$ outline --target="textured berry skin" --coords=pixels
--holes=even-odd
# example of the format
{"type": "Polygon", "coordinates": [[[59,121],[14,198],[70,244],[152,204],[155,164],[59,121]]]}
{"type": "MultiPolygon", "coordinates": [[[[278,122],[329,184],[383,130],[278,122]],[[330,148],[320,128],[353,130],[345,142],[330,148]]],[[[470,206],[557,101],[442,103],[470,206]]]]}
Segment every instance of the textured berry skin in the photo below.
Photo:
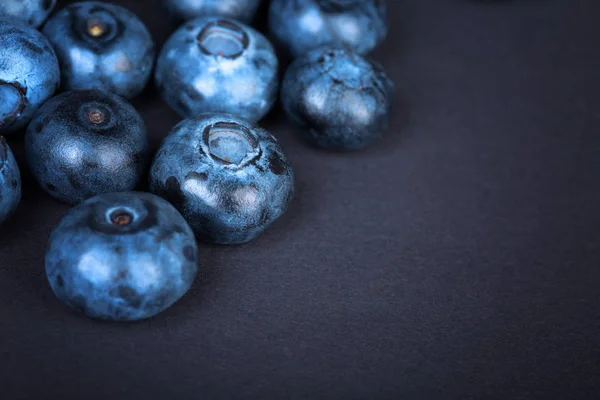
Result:
{"type": "Polygon", "coordinates": [[[73,204],[102,193],[129,191],[135,188],[144,172],[148,157],[148,140],[146,128],[141,117],[129,103],[114,94],[94,90],[65,92],[47,102],[39,111],[29,126],[25,138],[26,154],[31,171],[43,189],[56,199],[73,204]]]}
{"type": "Polygon", "coordinates": [[[290,118],[303,127],[302,133],[306,139],[318,146],[331,149],[358,149],[367,145],[384,133],[387,127],[394,91],[393,84],[380,65],[349,50],[338,48],[321,48],[310,52],[295,61],[289,68],[283,81],[281,97],[284,109],[290,118]]]}
{"type": "Polygon", "coordinates": [[[0,19],[0,134],[9,134],[25,127],[36,111],[58,88],[60,81],[59,65],[54,51],[44,36],[36,30],[21,22],[14,23],[4,19],[0,19]]]}
{"type": "Polygon", "coordinates": [[[73,208],[62,220],[51,235],[45,259],[46,272],[51,288],[59,299],[71,309],[93,318],[118,321],[133,321],[151,317],[167,309],[187,292],[196,276],[198,251],[193,232],[180,214],[169,203],[158,197],[147,193],[124,192],[99,195],[73,208]]]}
{"type": "Polygon", "coordinates": [[[251,22],[262,0],[165,0],[164,3],[166,7],[172,14],[181,19],[188,20],[199,17],[212,16],[222,17],[235,19],[247,23],[251,22]]]}
{"type": "Polygon", "coordinates": [[[269,15],[269,29],[275,40],[293,56],[297,57],[312,49],[326,45],[349,47],[361,54],[369,53],[387,36],[387,14],[384,0],[271,0],[269,15]]]}
{"type": "Polygon", "coordinates": [[[128,99],[135,97],[144,89],[150,78],[155,56],[154,44],[150,33],[138,17],[125,8],[108,3],[94,2],[77,2],[66,7],[51,17],[44,27],[43,32],[54,47],[60,62],[64,90],[98,89],[111,92],[128,99]]]}
{"type": "Polygon", "coordinates": [[[0,0],[0,17],[5,17],[9,19],[16,18],[25,22],[35,28],[40,27],[52,11],[56,4],[56,0],[0,0]]]}
{"type": "Polygon", "coordinates": [[[231,19],[209,17],[198,19],[188,22],[173,34],[164,47],[157,63],[156,81],[165,101],[184,118],[190,118],[203,113],[231,113],[250,120],[257,121],[267,114],[276,100],[278,89],[278,61],[271,44],[263,35],[251,28],[231,19]]]}
{"type": "Polygon", "coordinates": [[[154,160],[150,174],[150,190],[170,201],[184,216],[200,239],[221,244],[234,244],[247,242],[257,237],[284,213],[294,194],[293,172],[276,139],[266,131],[242,119],[229,115],[204,115],[194,119],[186,120],[177,125],[163,143],[154,160]]]}
{"type": "Polygon", "coordinates": [[[0,225],[15,211],[20,201],[21,195],[21,180],[19,168],[11,150],[4,138],[0,135],[0,225]]]}

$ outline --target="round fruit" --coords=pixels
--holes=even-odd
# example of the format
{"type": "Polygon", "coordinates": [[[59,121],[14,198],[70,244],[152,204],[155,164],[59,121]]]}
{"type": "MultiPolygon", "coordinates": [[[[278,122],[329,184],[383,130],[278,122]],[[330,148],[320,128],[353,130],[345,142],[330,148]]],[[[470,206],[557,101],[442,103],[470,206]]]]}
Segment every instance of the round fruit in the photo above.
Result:
{"type": "Polygon", "coordinates": [[[0,134],[9,134],[25,127],[36,111],[58,88],[60,81],[59,65],[54,51],[44,36],[36,30],[20,22],[15,23],[9,22],[5,19],[0,19],[0,134]]]}
{"type": "Polygon", "coordinates": [[[98,89],[108,91],[128,99],[135,97],[144,89],[150,78],[155,56],[154,43],[148,30],[137,16],[125,8],[108,3],[94,2],[78,2],[67,6],[49,19],[43,30],[53,46],[60,61],[63,85],[66,90],[98,89]]]}
{"type": "Polygon", "coordinates": [[[358,149],[367,145],[383,134],[387,130],[394,89],[393,84],[379,64],[364,58],[348,49],[334,48],[321,48],[310,52],[298,59],[289,67],[282,85],[282,101],[284,109],[290,118],[304,128],[301,132],[306,139],[317,146],[333,149],[358,149]]]}
{"type": "Polygon", "coordinates": [[[387,36],[387,16],[386,7],[383,0],[271,0],[269,15],[269,28],[276,41],[290,53],[293,57],[297,57],[312,49],[326,45],[349,47],[361,54],[366,54],[375,48],[387,36]]]}
{"type": "Polygon", "coordinates": [[[158,60],[156,72],[156,81],[165,101],[185,119],[204,113],[231,113],[250,120],[257,121],[267,114],[277,99],[278,87],[278,62],[272,46],[263,35],[251,28],[233,20],[208,17],[190,21],[173,34],[164,47],[158,60]]]}
{"type": "Polygon", "coordinates": [[[47,277],[53,291],[62,302],[72,309],[93,318],[120,321],[132,321],[151,317],[167,309],[187,292],[196,276],[198,251],[193,232],[183,218],[170,204],[156,196],[146,193],[128,192],[105,194],[92,198],[72,209],[62,220],[51,235],[45,260],[47,277]]]}
{"type": "Polygon", "coordinates": [[[293,196],[294,190],[292,169],[275,138],[266,131],[245,120],[229,115],[204,115],[194,119],[184,121],[177,125],[163,143],[154,160],[150,174],[150,190],[170,201],[184,216],[200,239],[223,244],[244,243],[257,237],[284,213],[293,196]]]}
{"type": "Polygon", "coordinates": [[[28,128],[25,139],[27,158],[31,171],[43,189],[52,196],[62,201],[74,204],[101,193],[129,191],[135,188],[145,171],[149,149],[146,127],[141,117],[129,103],[114,94],[94,90],[65,92],[47,102],[38,112],[28,128]]]}

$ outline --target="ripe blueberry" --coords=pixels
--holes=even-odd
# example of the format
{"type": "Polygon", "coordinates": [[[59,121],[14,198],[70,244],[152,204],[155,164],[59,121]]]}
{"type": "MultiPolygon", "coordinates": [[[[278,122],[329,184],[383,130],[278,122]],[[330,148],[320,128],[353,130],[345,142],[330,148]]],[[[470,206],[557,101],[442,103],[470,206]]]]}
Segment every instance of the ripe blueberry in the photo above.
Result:
{"type": "Polygon", "coordinates": [[[383,0],[271,0],[269,15],[269,28],[276,41],[290,53],[293,57],[297,57],[312,49],[326,45],[350,47],[360,54],[366,54],[375,48],[387,35],[386,7],[383,0]]]}
{"type": "Polygon", "coordinates": [[[176,32],[166,43],[157,62],[156,81],[165,101],[185,119],[204,113],[230,113],[254,121],[261,119],[271,108],[276,100],[278,89],[278,61],[271,45],[265,37],[254,29],[234,20],[209,17],[198,19],[188,22],[176,32]]]}
{"type": "Polygon", "coordinates": [[[54,51],[44,36],[34,29],[20,22],[12,23],[5,19],[0,19],[0,134],[9,134],[25,127],[41,104],[51,97],[59,85],[60,79],[59,65],[54,51]]]}
{"type": "Polygon", "coordinates": [[[148,148],[148,139],[145,125],[141,117],[129,103],[114,94],[94,90],[65,92],[47,102],[38,112],[28,128],[25,139],[27,158],[31,171],[43,189],[52,196],[62,201],[74,204],[101,193],[120,192],[134,189],[143,174],[147,164],[148,148]]]}
{"type": "Polygon", "coordinates": [[[128,99],[135,97],[144,89],[151,75],[155,56],[154,43],[147,29],[137,16],[125,8],[111,4],[91,1],[74,3],[64,8],[49,19],[43,30],[55,49],[60,62],[63,85],[66,90],[98,89],[108,91],[128,99]]]}
{"type": "Polygon", "coordinates": [[[384,133],[387,128],[393,95],[393,84],[380,65],[361,56],[347,49],[325,47],[310,52],[296,60],[287,70],[282,86],[282,101],[284,109],[290,118],[304,128],[302,132],[305,138],[317,146],[333,149],[356,149],[364,147],[384,133]]]}
{"type": "Polygon", "coordinates": [[[177,125],[163,143],[154,160],[150,174],[150,190],[170,201],[184,216],[200,239],[223,244],[244,243],[257,237],[284,213],[294,193],[293,174],[291,167],[275,138],[266,131],[242,119],[229,115],[202,115],[194,119],[186,120],[177,125]]]}
{"type": "Polygon", "coordinates": [[[45,259],[47,277],[53,291],[62,302],[75,311],[93,318],[120,321],[132,321],[151,317],[167,309],[187,292],[196,276],[198,251],[193,232],[180,214],[169,203],[158,197],[147,193],[126,192],[99,195],[73,208],[62,220],[52,233],[45,259]]]}

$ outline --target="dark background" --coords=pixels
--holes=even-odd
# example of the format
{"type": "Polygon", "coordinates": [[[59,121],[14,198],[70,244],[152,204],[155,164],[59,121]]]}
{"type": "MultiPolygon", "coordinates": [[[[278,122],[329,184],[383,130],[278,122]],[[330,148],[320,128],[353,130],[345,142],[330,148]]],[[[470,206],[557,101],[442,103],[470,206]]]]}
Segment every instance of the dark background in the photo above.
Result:
{"type": "MultiPolygon", "coordinates": [[[[297,196],[288,213],[260,239],[239,247],[202,246],[202,274],[188,295],[170,310],[151,320],[133,324],[100,323],[69,313],[53,295],[45,279],[43,260],[48,234],[69,208],[52,200],[37,187],[25,167],[21,138],[9,138],[24,174],[23,201],[16,215],[0,230],[0,398],[5,399],[249,399],[294,398],[327,399],[464,399],[599,398],[600,362],[600,227],[600,2],[593,0],[518,0],[509,1],[425,0],[390,0],[390,38],[374,54],[397,83],[399,99],[388,136],[363,152],[339,154],[312,149],[299,140],[278,109],[262,123],[282,141],[297,174],[297,196]]],[[[156,146],[178,120],[151,87],[134,104],[144,116],[156,146]]],[[[160,47],[173,29],[157,1],[118,1],[142,17],[160,47]]]]}

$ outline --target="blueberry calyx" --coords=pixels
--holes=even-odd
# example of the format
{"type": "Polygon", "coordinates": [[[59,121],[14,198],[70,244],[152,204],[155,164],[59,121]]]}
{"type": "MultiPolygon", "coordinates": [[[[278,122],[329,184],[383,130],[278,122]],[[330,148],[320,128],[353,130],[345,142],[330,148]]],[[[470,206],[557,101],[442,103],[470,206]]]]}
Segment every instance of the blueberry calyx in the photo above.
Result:
{"type": "Polygon", "coordinates": [[[208,150],[210,157],[218,163],[227,165],[240,166],[244,165],[255,154],[258,147],[258,142],[256,138],[249,129],[236,123],[226,122],[218,122],[208,126],[204,129],[203,136],[203,141],[208,150]]]}
{"type": "Polygon", "coordinates": [[[100,37],[106,34],[107,32],[107,25],[100,20],[96,18],[92,18],[87,21],[87,31],[86,29],[87,34],[95,38],[100,37]]]}
{"type": "Polygon", "coordinates": [[[90,11],[90,15],[82,16],[77,14],[73,15],[74,21],[74,30],[79,37],[94,47],[111,42],[114,39],[119,36],[123,28],[120,25],[118,20],[110,11],[100,7],[96,7],[90,11]]]}
{"type": "Polygon", "coordinates": [[[109,218],[112,224],[118,226],[126,226],[131,224],[134,220],[134,216],[129,211],[118,209],[111,212],[109,218]]]}
{"type": "Polygon", "coordinates": [[[200,33],[197,38],[198,44],[200,49],[204,54],[223,57],[230,59],[234,59],[240,57],[249,46],[249,38],[247,34],[242,28],[235,24],[226,20],[219,20],[208,24],[200,33]]]}
{"type": "Polygon", "coordinates": [[[89,112],[88,117],[91,122],[95,124],[99,124],[103,122],[105,119],[105,117],[103,113],[99,110],[94,110],[89,112]]]}
{"type": "Polygon", "coordinates": [[[94,102],[86,103],[81,106],[81,116],[84,123],[94,128],[103,129],[109,128],[115,123],[112,120],[112,114],[109,109],[106,105],[94,102]]]}
{"type": "Polygon", "coordinates": [[[4,126],[9,125],[19,118],[23,110],[28,104],[25,91],[17,82],[11,83],[3,81],[0,81],[0,129],[4,126]]]}

